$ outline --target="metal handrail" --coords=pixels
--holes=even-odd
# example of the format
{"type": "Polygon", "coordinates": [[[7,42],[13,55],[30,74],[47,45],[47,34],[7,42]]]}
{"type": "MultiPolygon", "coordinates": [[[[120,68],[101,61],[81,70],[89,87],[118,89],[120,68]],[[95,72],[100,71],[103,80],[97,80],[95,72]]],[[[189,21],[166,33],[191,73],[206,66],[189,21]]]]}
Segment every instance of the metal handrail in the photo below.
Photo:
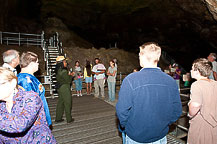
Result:
{"type": "Polygon", "coordinates": [[[20,47],[20,45],[24,45],[26,44],[27,46],[31,45],[35,46],[39,46],[43,48],[44,46],[44,42],[45,42],[44,38],[44,34],[43,30],[41,34],[32,34],[22,33],[6,32],[1,32],[0,30],[0,44],[4,44],[4,43],[8,45],[14,45],[18,44],[20,47]]]}
{"type": "Polygon", "coordinates": [[[8,34],[17,35],[17,34],[31,36],[41,36],[41,34],[31,34],[25,33],[21,33],[7,32],[1,32],[4,34],[8,34]]]}

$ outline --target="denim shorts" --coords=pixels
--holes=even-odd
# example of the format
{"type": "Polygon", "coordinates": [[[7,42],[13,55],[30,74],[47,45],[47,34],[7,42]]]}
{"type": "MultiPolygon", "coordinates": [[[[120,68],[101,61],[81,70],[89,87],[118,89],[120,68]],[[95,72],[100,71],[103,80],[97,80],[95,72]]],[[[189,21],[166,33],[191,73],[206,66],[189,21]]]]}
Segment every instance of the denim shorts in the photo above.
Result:
{"type": "Polygon", "coordinates": [[[92,77],[86,77],[85,80],[86,83],[92,83],[92,77]]]}

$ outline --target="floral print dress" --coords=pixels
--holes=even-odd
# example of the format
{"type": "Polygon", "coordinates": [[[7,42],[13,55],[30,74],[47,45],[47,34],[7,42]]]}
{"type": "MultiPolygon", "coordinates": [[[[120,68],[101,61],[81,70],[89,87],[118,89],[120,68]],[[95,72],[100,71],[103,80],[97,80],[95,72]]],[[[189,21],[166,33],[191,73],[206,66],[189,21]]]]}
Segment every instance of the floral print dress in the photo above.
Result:
{"type": "Polygon", "coordinates": [[[41,99],[37,93],[30,91],[26,92],[19,88],[19,92],[14,96],[13,101],[13,106],[10,114],[6,108],[6,103],[4,102],[0,102],[0,144],[34,144],[54,144],[57,142],[56,141],[53,135],[52,135],[47,123],[45,114],[42,100],[41,99]]]}

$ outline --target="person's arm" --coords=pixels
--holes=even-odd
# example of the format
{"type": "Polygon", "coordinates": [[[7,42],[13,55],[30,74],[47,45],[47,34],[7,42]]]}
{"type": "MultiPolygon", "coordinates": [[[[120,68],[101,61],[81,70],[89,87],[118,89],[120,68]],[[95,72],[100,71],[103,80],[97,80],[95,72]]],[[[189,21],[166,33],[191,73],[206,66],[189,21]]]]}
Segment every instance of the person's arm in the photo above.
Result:
{"type": "Polygon", "coordinates": [[[173,94],[171,98],[172,100],[172,112],[170,122],[171,125],[173,123],[181,116],[182,112],[182,106],[179,92],[178,88],[177,84],[175,89],[173,89],[173,94]]]}
{"type": "Polygon", "coordinates": [[[32,92],[28,92],[28,95],[24,95],[23,97],[24,97],[22,104],[20,103],[19,109],[20,107],[21,109],[21,111],[16,111],[9,114],[7,113],[4,115],[0,115],[0,131],[3,131],[9,133],[20,133],[25,131],[29,128],[30,128],[37,118],[40,110],[42,107],[42,102],[40,98],[37,93],[32,92]]]}
{"type": "Polygon", "coordinates": [[[111,75],[109,70],[108,68],[107,75],[110,76],[111,75]]]}
{"type": "Polygon", "coordinates": [[[191,87],[191,92],[189,104],[188,103],[189,109],[189,117],[194,117],[200,110],[202,103],[202,93],[199,87],[193,83],[191,87]]]}
{"type": "Polygon", "coordinates": [[[189,115],[190,117],[194,117],[198,112],[200,110],[201,106],[199,103],[195,102],[190,102],[189,105],[189,115]]]}
{"type": "Polygon", "coordinates": [[[121,127],[123,127],[124,128],[128,119],[128,118],[130,111],[130,110],[132,106],[132,88],[128,79],[126,78],[124,79],[119,92],[119,96],[118,101],[116,105],[116,112],[121,125],[121,127]]]}
{"type": "Polygon", "coordinates": [[[214,70],[213,72],[213,75],[215,80],[217,81],[217,74],[214,70]]]}
{"type": "Polygon", "coordinates": [[[105,73],[107,71],[103,69],[99,69],[101,70],[97,70],[100,72],[95,72],[96,75],[105,73]]]}
{"type": "Polygon", "coordinates": [[[115,76],[115,75],[117,71],[115,70],[111,75],[111,76],[115,76]]]}

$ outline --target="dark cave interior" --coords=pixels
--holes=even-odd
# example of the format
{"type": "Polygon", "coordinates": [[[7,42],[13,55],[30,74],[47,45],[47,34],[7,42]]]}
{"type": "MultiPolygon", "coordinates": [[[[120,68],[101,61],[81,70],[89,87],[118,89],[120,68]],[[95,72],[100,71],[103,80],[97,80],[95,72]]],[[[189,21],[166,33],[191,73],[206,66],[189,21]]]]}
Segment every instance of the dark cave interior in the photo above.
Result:
{"type": "MultiPolygon", "coordinates": [[[[1,10],[5,16],[1,16],[0,31],[11,31],[38,32],[47,27],[46,20],[50,17],[54,17],[60,19],[67,27],[69,31],[73,31],[77,35],[90,43],[97,48],[103,47],[108,48],[116,46],[121,49],[132,52],[138,52],[138,47],[145,42],[152,41],[156,42],[161,46],[163,51],[165,51],[179,63],[187,68],[189,71],[193,60],[199,57],[206,57],[211,52],[217,52],[217,25],[216,21],[208,10],[206,4],[200,0],[195,0],[191,1],[187,0],[182,1],[178,0],[136,0],[105,0],[107,1],[93,0],[88,1],[82,0],[64,0],[60,1],[56,0],[51,1],[49,0],[34,0],[30,1],[26,0],[15,0],[8,2],[2,1],[1,10]],[[6,18],[10,16],[10,20],[6,18]]],[[[57,27],[60,29],[63,27],[59,26],[57,27]]]]}

